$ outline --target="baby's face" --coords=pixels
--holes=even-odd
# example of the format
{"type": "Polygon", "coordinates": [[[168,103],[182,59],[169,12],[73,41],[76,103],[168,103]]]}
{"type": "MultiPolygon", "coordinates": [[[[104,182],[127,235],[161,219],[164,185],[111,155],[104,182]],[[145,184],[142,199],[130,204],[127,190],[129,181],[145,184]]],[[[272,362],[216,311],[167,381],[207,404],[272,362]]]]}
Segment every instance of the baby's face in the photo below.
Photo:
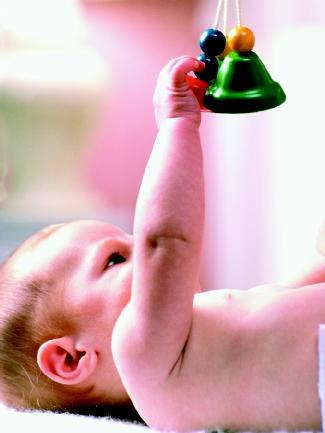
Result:
{"type": "Polygon", "coordinates": [[[18,253],[13,265],[15,275],[40,276],[56,281],[64,289],[64,301],[73,315],[80,318],[80,325],[91,331],[92,328],[97,328],[97,334],[104,333],[109,338],[116,320],[130,299],[132,279],[132,257],[133,241],[131,237],[115,226],[97,221],[79,221],[50,227],[36,234],[25,243],[18,253]]]}
{"type": "Polygon", "coordinates": [[[57,293],[58,305],[63,307],[65,312],[73,317],[77,330],[73,336],[76,342],[82,338],[83,344],[95,351],[99,355],[96,373],[92,377],[92,382],[98,395],[104,396],[110,401],[127,401],[128,397],[122,384],[113,359],[111,349],[111,337],[116,322],[121,313],[130,300],[132,280],[132,261],[133,239],[117,227],[99,221],[79,221],[71,223],[51,226],[41,231],[26,241],[16,253],[11,268],[16,276],[41,279],[52,282],[48,287],[53,287],[54,297],[57,293]]]}

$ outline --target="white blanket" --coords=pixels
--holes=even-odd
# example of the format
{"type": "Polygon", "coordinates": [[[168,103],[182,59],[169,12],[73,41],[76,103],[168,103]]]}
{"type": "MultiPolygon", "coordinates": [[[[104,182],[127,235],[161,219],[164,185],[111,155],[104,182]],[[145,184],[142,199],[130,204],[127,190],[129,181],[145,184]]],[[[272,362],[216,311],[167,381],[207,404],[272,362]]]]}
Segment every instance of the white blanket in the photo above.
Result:
{"type": "MultiPolygon", "coordinates": [[[[20,431],[24,431],[30,433],[157,433],[157,432],[142,425],[135,423],[120,421],[108,418],[78,415],[66,413],[58,413],[39,411],[32,411],[22,412],[11,409],[0,404],[0,433],[6,433],[20,431]]],[[[287,433],[283,431],[275,433],[287,433]]],[[[203,431],[194,433],[205,433],[203,431]]],[[[310,432],[300,432],[303,433],[312,433],[310,432]]],[[[219,429],[217,432],[222,433],[219,429]]]]}
{"type": "Polygon", "coordinates": [[[130,433],[151,433],[152,430],[144,426],[138,424],[119,421],[108,418],[97,418],[90,416],[86,416],[63,413],[59,413],[35,411],[20,412],[0,405],[0,433],[18,432],[39,433],[130,433]]]}

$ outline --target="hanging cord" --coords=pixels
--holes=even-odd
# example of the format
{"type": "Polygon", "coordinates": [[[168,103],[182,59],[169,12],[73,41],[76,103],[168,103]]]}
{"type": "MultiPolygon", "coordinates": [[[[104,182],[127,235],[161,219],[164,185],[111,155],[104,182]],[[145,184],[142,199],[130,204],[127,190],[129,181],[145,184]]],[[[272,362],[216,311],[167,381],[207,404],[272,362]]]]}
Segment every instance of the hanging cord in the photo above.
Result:
{"type": "Polygon", "coordinates": [[[228,0],[224,0],[224,9],[223,26],[223,32],[225,36],[227,33],[228,17],[228,0]]]}
{"type": "Polygon", "coordinates": [[[224,1],[225,0],[219,0],[216,14],[213,26],[213,28],[217,30],[219,26],[220,21],[221,11],[224,1]]]}
{"type": "MultiPolygon", "coordinates": [[[[229,9],[228,5],[229,1],[227,0],[219,0],[216,14],[213,26],[214,29],[218,29],[220,24],[220,20],[222,9],[223,6],[223,31],[225,35],[227,31],[228,21],[228,9],[229,9]]],[[[236,8],[236,23],[237,27],[241,27],[241,5],[240,0],[235,0],[236,8]]]]}
{"type": "Polygon", "coordinates": [[[237,23],[237,27],[241,27],[241,9],[240,0],[236,0],[236,15],[237,23]]]}

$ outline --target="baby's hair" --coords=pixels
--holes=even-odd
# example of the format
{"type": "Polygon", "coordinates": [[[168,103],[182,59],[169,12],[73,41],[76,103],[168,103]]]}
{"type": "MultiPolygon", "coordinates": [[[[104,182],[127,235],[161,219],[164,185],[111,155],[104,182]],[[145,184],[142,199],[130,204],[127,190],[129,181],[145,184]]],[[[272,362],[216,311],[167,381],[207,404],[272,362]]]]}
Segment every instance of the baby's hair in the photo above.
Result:
{"type": "Polygon", "coordinates": [[[16,254],[12,254],[0,267],[0,399],[7,405],[17,408],[59,409],[77,405],[79,399],[84,402],[90,390],[80,390],[71,386],[67,387],[52,381],[41,372],[37,363],[37,352],[39,347],[44,341],[73,332],[75,328],[74,317],[68,314],[62,301],[63,286],[57,287],[64,282],[52,281],[40,275],[27,278],[16,278],[10,268],[16,254]]]}

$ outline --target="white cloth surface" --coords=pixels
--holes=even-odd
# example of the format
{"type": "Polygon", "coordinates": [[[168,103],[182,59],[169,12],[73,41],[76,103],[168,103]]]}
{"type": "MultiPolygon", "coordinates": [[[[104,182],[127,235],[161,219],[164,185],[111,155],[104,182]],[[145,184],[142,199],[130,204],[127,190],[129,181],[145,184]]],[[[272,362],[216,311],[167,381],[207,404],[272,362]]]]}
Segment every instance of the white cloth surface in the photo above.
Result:
{"type": "MultiPolygon", "coordinates": [[[[84,433],[159,433],[156,431],[140,424],[116,420],[109,418],[97,417],[64,413],[60,413],[41,411],[27,411],[21,412],[4,406],[0,404],[0,433],[9,433],[19,431],[25,431],[29,433],[69,433],[73,432],[84,433]]],[[[287,433],[285,430],[273,432],[274,433],[287,433]]],[[[216,430],[215,433],[223,433],[222,430],[216,430]]],[[[203,431],[193,432],[194,433],[208,433],[203,431]]],[[[295,432],[298,433],[313,433],[311,432],[295,432]]],[[[240,432],[243,433],[252,433],[250,432],[240,432]]]]}
{"type": "Polygon", "coordinates": [[[71,432],[85,433],[151,433],[152,430],[144,426],[138,424],[119,421],[108,418],[98,418],[90,416],[86,416],[64,413],[59,413],[40,411],[32,411],[22,412],[11,409],[0,404],[0,429],[1,433],[5,433],[23,431],[30,433],[73,433],[71,432]]]}

